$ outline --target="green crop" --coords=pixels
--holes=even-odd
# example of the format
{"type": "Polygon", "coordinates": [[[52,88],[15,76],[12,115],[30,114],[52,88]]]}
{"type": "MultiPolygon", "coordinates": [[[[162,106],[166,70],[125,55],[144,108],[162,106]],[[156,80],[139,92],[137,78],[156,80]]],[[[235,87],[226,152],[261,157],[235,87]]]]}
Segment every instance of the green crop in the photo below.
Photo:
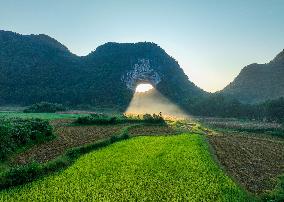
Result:
{"type": "Polygon", "coordinates": [[[184,134],[173,136],[137,137],[116,143],[105,148],[90,153],[81,157],[69,168],[61,172],[41,179],[28,184],[0,192],[0,201],[108,201],[176,201],[247,201],[252,199],[222,171],[212,158],[205,140],[203,136],[194,134],[184,134]]]}
{"type": "Polygon", "coordinates": [[[32,113],[14,112],[0,112],[0,118],[38,118],[48,120],[59,119],[63,119],[68,118],[66,119],[72,118],[76,118],[81,117],[86,115],[84,114],[66,114],[48,113],[32,113]]]}

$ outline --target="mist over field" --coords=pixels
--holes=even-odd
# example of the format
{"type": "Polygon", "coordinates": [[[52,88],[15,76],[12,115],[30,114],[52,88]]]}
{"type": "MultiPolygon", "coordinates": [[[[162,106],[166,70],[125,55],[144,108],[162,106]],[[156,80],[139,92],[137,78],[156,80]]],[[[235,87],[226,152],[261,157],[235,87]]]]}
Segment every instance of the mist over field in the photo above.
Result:
{"type": "Polygon", "coordinates": [[[155,113],[156,114],[162,113],[162,115],[180,117],[187,117],[188,115],[177,105],[172,102],[160,93],[154,88],[150,90],[145,92],[135,92],[131,101],[126,111],[124,112],[127,114],[143,114],[147,113],[151,114],[155,113]]]}

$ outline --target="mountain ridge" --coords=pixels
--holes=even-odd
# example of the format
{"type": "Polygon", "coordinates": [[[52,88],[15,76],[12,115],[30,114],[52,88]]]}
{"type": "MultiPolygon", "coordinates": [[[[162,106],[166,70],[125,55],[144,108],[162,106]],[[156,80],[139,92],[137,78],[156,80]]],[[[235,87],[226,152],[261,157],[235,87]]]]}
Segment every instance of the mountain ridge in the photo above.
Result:
{"type": "Polygon", "coordinates": [[[171,100],[183,106],[187,106],[191,102],[197,102],[199,97],[203,97],[207,95],[220,93],[235,98],[244,103],[256,103],[284,96],[284,50],[268,63],[264,64],[253,63],[243,68],[235,79],[222,90],[215,93],[208,93],[191,82],[176,60],[158,45],[152,42],[123,43],[109,42],[99,46],[85,56],[79,56],[73,53],[65,46],[55,39],[45,34],[32,35],[23,35],[9,31],[0,30],[0,94],[0,104],[17,104],[26,105],[42,101],[58,102],[64,104],[80,104],[121,106],[127,106],[133,94],[133,88],[140,82],[150,82],[163,94],[171,100]],[[107,87],[108,91],[103,93],[107,87]]]}
{"type": "Polygon", "coordinates": [[[4,31],[0,31],[0,79],[0,94],[1,92],[0,104],[12,104],[27,105],[42,101],[54,102],[73,105],[84,104],[99,106],[121,106],[126,107],[130,101],[134,92],[133,89],[127,87],[126,82],[131,82],[133,86],[141,82],[150,82],[167,97],[180,105],[184,105],[191,99],[195,99],[195,97],[201,96],[206,93],[190,81],[175,59],[170,56],[160,47],[156,44],[149,42],[127,43],[118,43],[110,42],[100,46],[86,56],[78,56],[70,52],[69,49],[54,39],[46,35],[22,35],[12,32],[4,31]],[[153,80],[155,75],[158,75],[159,80],[153,80]]]}
{"type": "Polygon", "coordinates": [[[284,97],[284,49],[278,55],[268,63],[262,64],[255,63],[245,66],[236,77],[236,78],[222,90],[219,92],[228,96],[231,96],[235,98],[244,103],[249,103],[251,104],[263,102],[267,100],[271,100],[276,99],[280,97],[284,97]]]}

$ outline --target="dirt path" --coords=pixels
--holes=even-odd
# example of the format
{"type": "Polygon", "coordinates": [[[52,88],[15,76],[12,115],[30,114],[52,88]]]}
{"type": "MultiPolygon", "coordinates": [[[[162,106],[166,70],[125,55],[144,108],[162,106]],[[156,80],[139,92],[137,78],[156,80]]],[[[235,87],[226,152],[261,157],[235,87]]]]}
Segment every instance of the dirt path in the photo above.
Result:
{"type": "Polygon", "coordinates": [[[258,137],[249,135],[224,134],[220,135],[208,136],[210,144],[213,146],[218,159],[228,172],[231,175],[242,185],[247,188],[250,192],[257,193],[262,193],[266,190],[272,190],[276,184],[276,178],[284,172],[284,140],[279,138],[267,137],[262,136],[258,137]]]}

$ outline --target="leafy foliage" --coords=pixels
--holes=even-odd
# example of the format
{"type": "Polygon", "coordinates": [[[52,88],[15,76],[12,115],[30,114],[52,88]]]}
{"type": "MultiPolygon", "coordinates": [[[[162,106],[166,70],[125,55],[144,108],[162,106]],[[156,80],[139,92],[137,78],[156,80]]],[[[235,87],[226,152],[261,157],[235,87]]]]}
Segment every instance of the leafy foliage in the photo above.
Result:
{"type": "Polygon", "coordinates": [[[267,194],[262,197],[263,199],[263,200],[267,201],[276,202],[280,202],[284,201],[284,175],[283,175],[279,177],[277,186],[276,186],[275,190],[274,190],[271,192],[267,194]]]}
{"type": "Polygon", "coordinates": [[[43,102],[39,102],[41,103],[37,103],[30,106],[26,109],[23,111],[26,113],[52,113],[60,111],[65,111],[68,109],[61,104],[53,103],[43,102]]]}
{"type": "Polygon", "coordinates": [[[111,124],[130,123],[141,123],[160,124],[164,124],[165,122],[165,120],[163,118],[161,113],[159,114],[152,114],[154,115],[148,114],[144,114],[142,117],[142,118],[139,116],[111,116],[104,114],[92,114],[88,116],[78,117],[75,121],[75,123],[80,124],[88,125],[91,124],[104,125],[111,124]]]}
{"type": "Polygon", "coordinates": [[[88,125],[89,124],[96,124],[100,125],[111,124],[115,124],[117,121],[117,117],[113,116],[109,116],[104,114],[90,114],[92,115],[82,117],[78,117],[75,123],[88,125]]]}
{"type": "Polygon", "coordinates": [[[159,115],[155,114],[151,115],[152,114],[144,114],[143,117],[143,121],[147,123],[163,123],[165,122],[163,118],[161,113],[157,114],[159,115]]]}
{"type": "Polygon", "coordinates": [[[17,118],[13,119],[0,119],[0,160],[4,160],[10,155],[17,150],[29,145],[34,144],[48,140],[54,138],[52,132],[52,128],[47,121],[45,121],[38,119],[22,119],[17,118]]]}

